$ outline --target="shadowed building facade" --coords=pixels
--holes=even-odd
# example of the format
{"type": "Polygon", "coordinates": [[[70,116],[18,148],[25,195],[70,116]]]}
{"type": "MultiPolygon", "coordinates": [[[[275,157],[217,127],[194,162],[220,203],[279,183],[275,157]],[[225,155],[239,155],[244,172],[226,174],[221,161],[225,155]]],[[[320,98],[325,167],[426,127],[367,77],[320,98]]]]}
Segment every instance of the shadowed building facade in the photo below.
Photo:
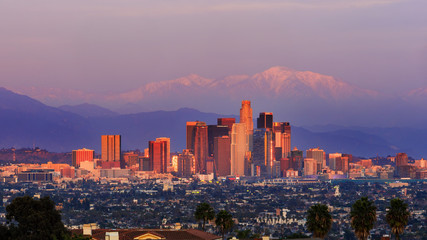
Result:
{"type": "Polygon", "coordinates": [[[215,167],[217,176],[226,176],[230,175],[231,167],[231,138],[228,136],[224,136],[220,137],[215,137],[214,142],[214,147],[215,145],[214,151],[214,155],[215,167]]]}
{"type": "Polygon", "coordinates": [[[232,129],[232,126],[235,122],[236,121],[235,118],[218,118],[217,121],[217,125],[222,126],[227,126],[229,130],[230,133],[232,129]]]}

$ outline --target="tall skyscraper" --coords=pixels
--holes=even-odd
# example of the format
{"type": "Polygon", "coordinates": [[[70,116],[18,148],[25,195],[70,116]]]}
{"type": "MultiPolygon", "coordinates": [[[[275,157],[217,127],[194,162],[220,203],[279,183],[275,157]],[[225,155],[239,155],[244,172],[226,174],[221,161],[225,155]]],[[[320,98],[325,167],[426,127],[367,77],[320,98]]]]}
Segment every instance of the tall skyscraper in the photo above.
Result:
{"type": "Polygon", "coordinates": [[[72,165],[76,168],[80,167],[80,163],[86,161],[92,161],[93,163],[94,155],[94,150],[83,148],[84,149],[74,150],[72,152],[72,165]]]}
{"type": "Polygon", "coordinates": [[[269,129],[255,129],[254,132],[252,157],[254,165],[260,167],[262,174],[268,177],[271,177],[275,154],[274,155],[275,147],[274,149],[273,132],[269,129]]]}
{"type": "Polygon", "coordinates": [[[165,141],[166,143],[166,152],[167,164],[168,166],[171,165],[170,147],[170,138],[164,137],[163,137],[156,138],[156,141],[165,141]]]}
{"type": "Polygon", "coordinates": [[[198,121],[194,122],[187,122],[187,149],[192,150],[195,158],[195,169],[196,173],[206,173],[206,161],[209,155],[208,154],[209,149],[208,146],[208,127],[205,122],[198,121]]]}
{"type": "Polygon", "coordinates": [[[245,156],[249,149],[249,141],[248,136],[246,130],[246,123],[235,123],[232,128],[231,139],[231,175],[240,176],[245,176],[245,156]]]}
{"type": "Polygon", "coordinates": [[[315,159],[317,164],[317,170],[320,171],[325,167],[326,159],[325,160],[326,156],[324,150],[323,150],[319,148],[312,148],[308,150],[306,150],[306,157],[309,158],[315,159]]]}
{"type": "Polygon", "coordinates": [[[227,126],[221,125],[208,125],[208,156],[212,156],[214,153],[214,140],[216,137],[227,136],[228,136],[229,132],[229,130],[227,126]]]}
{"type": "Polygon", "coordinates": [[[120,161],[121,155],[121,136],[119,135],[102,135],[101,139],[102,141],[102,146],[101,157],[102,161],[113,162],[120,161]]]}
{"type": "Polygon", "coordinates": [[[152,166],[152,171],[156,172],[157,173],[166,173],[168,164],[167,161],[167,141],[149,141],[149,152],[150,166],[152,166]]]}
{"type": "Polygon", "coordinates": [[[229,136],[223,136],[221,137],[215,137],[214,142],[214,157],[216,172],[217,176],[225,176],[230,175],[231,167],[231,140],[229,136]]]}
{"type": "Polygon", "coordinates": [[[217,125],[222,126],[227,126],[229,130],[230,133],[232,129],[232,125],[236,122],[235,118],[218,118],[217,121],[217,125]]]}
{"type": "Polygon", "coordinates": [[[269,112],[261,112],[257,120],[257,128],[260,129],[272,129],[273,127],[273,113],[269,112]]]}
{"type": "Polygon", "coordinates": [[[187,122],[186,125],[186,149],[193,150],[194,152],[194,141],[195,127],[198,122],[199,121],[194,121],[196,122],[187,122]]]}
{"type": "Polygon", "coordinates": [[[240,110],[240,123],[245,123],[246,125],[246,134],[248,135],[249,143],[249,150],[251,150],[252,152],[253,146],[253,129],[254,131],[253,122],[253,112],[251,106],[251,102],[248,100],[243,100],[242,102],[242,106],[240,110]]]}

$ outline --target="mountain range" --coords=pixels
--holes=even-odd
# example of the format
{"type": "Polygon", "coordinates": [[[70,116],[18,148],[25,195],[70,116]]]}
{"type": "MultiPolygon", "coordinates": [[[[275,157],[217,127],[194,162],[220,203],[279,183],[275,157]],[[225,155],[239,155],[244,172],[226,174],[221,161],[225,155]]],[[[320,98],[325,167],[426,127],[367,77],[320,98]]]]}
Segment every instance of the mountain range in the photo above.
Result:
{"type": "MultiPolygon", "coordinates": [[[[160,110],[171,111],[185,106],[207,112],[219,112],[229,114],[235,113],[242,99],[252,100],[254,112],[261,112],[265,111],[274,112],[278,118],[303,125],[320,125],[335,124],[345,126],[352,125],[370,127],[374,126],[391,127],[411,127],[424,128],[427,120],[427,111],[419,111],[424,108],[427,100],[427,88],[422,88],[396,94],[388,94],[350,84],[335,77],[308,71],[300,71],[284,67],[277,66],[252,75],[232,75],[216,79],[204,77],[196,74],[191,74],[175,79],[148,83],[124,92],[111,92],[107,93],[87,92],[80,90],[30,87],[15,90],[51,106],[70,105],[79,105],[89,103],[108,109],[101,114],[127,114],[160,110]]],[[[67,111],[65,106],[59,108],[67,111]]],[[[87,116],[95,113],[88,112],[87,116]]]]}
{"type": "MultiPolygon", "coordinates": [[[[122,149],[142,149],[148,147],[148,141],[163,136],[171,138],[171,147],[173,151],[179,151],[185,148],[185,125],[187,121],[201,120],[210,124],[216,124],[217,117],[237,117],[233,115],[225,115],[203,112],[189,108],[182,108],[171,111],[161,111],[143,112],[131,114],[120,114],[93,104],[87,104],[72,106],[51,107],[27,96],[15,93],[4,88],[0,88],[0,147],[6,148],[13,147],[18,148],[36,146],[53,151],[63,152],[84,147],[94,149],[100,153],[100,136],[104,134],[122,134],[122,149]]],[[[304,150],[313,147],[320,147],[329,152],[344,152],[363,157],[394,155],[398,152],[407,152],[411,157],[419,158],[427,155],[427,148],[426,129],[397,127],[389,128],[346,127],[335,125],[321,125],[301,127],[292,125],[292,145],[304,150]]],[[[275,121],[287,121],[287,119],[280,119],[275,116],[275,121]]],[[[239,106],[237,106],[234,112],[238,112],[239,106]]]]}

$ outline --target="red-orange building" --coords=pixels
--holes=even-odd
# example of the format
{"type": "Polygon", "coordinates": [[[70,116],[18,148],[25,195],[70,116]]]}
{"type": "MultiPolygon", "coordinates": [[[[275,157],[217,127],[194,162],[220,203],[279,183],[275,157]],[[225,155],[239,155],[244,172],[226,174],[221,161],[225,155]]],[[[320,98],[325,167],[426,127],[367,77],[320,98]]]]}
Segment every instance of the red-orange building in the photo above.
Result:
{"type": "Polygon", "coordinates": [[[167,159],[167,151],[168,147],[167,145],[167,141],[159,140],[155,140],[157,141],[149,141],[149,155],[150,165],[152,168],[151,170],[157,173],[167,173],[167,168],[168,164],[167,159]]]}
{"type": "Polygon", "coordinates": [[[73,150],[72,153],[72,165],[77,168],[80,166],[80,162],[87,161],[93,161],[94,157],[94,150],[83,148],[84,149],[73,150]]]}

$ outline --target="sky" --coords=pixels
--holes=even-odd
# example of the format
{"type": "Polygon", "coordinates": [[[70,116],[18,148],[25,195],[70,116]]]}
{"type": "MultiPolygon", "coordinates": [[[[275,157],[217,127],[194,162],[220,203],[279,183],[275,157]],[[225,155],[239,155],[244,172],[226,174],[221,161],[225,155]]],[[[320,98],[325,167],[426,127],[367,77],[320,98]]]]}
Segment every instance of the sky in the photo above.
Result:
{"type": "Polygon", "coordinates": [[[173,79],[193,73],[210,78],[219,78],[232,74],[253,74],[275,66],[284,66],[300,70],[306,70],[334,76],[344,81],[366,88],[383,91],[389,95],[427,86],[427,0],[321,0],[303,0],[287,1],[267,0],[217,1],[194,0],[154,1],[146,0],[72,0],[67,1],[47,0],[32,1],[2,0],[0,4],[0,85],[16,90],[34,86],[83,90],[91,92],[118,92],[131,90],[149,82],[173,79]]]}

